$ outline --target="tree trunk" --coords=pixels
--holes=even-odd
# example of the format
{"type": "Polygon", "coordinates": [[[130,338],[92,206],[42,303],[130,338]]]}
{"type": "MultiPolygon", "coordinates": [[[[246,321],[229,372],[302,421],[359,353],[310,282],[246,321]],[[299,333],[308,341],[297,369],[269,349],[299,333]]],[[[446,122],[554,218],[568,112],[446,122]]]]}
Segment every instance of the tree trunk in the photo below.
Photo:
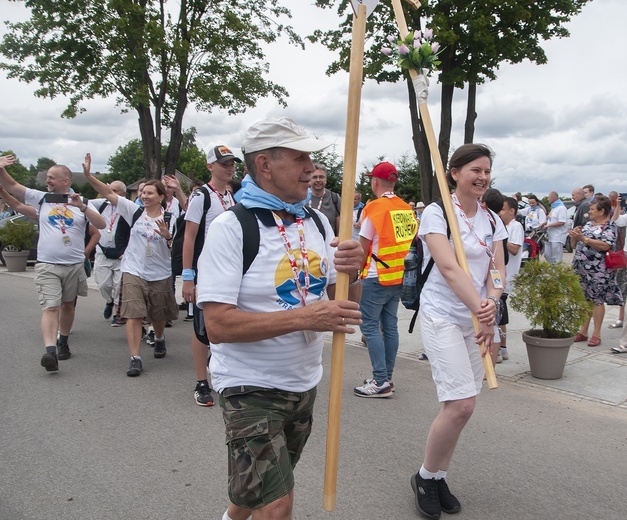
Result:
{"type": "Polygon", "coordinates": [[[161,145],[158,138],[155,134],[152,115],[149,106],[141,105],[136,108],[139,116],[139,125],[144,155],[143,159],[143,163],[145,171],[145,175],[147,179],[161,179],[160,164],[160,151],[161,145]]]}
{"type": "Polygon", "coordinates": [[[477,117],[476,108],[476,101],[477,87],[476,83],[469,83],[468,88],[468,94],[466,115],[464,139],[464,144],[473,143],[475,127],[475,122],[477,117]]]}
{"type": "Polygon", "coordinates": [[[180,86],[177,96],[175,113],[170,130],[170,139],[166,154],[165,165],[165,175],[174,175],[176,167],[180,157],[181,146],[183,139],[183,134],[182,130],[184,114],[188,105],[187,91],[184,86],[180,86]]]}
{"type": "Polygon", "coordinates": [[[419,116],[419,110],[412,81],[409,77],[407,80],[409,97],[409,102],[412,132],[412,139],[418,160],[420,172],[421,192],[421,199],[426,205],[439,198],[439,188],[434,176],[432,162],[426,134],[419,116]]]}
{"type": "Polygon", "coordinates": [[[452,105],[454,89],[454,85],[442,84],[441,91],[441,115],[440,124],[439,143],[438,145],[442,163],[445,169],[448,162],[450,147],[450,139],[452,128],[452,105]]]}

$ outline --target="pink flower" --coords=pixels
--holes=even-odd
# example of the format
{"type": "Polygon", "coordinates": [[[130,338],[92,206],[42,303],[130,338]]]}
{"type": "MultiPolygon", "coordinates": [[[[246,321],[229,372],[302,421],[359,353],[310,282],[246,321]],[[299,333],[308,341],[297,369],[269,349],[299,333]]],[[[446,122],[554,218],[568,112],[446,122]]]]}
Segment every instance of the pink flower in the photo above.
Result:
{"type": "Polygon", "coordinates": [[[387,38],[387,39],[389,42],[390,43],[394,43],[396,39],[394,36],[390,35],[387,38]]]}
{"type": "Polygon", "coordinates": [[[406,55],[410,53],[409,48],[404,44],[402,44],[399,48],[399,54],[402,55],[406,55]]]}
{"type": "Polygon", "coordinates": [[[389,56],[392,54],[392,49],[388,47],[383,47],[382,46],[381,51],[384,55],[389,56]]]}
{"type": "Polygon", "coordinates": [[[427,39],[430,39],[433,35],[433,30],[431,29],[426,29],[424,33],[424,37],[427,39]]]}
{"type": "Polygon", "coordinates": [[[431,46],[432,46],[432,49],[433,53],[437,53],[440,47],[440,44],[437,42],[433,42],[431,46]]]}
{"type": "Polygon", "coordinates": [[[416,31],[415,30],[414,36],[414,40],[420,40],[422,36],[422,34],[420,30],[416,31]]]}

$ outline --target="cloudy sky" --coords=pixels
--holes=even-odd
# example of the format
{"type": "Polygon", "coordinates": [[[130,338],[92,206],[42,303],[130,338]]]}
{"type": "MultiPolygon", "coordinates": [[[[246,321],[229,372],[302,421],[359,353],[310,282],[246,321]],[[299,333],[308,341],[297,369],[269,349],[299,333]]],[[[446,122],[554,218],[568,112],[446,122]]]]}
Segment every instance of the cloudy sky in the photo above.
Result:
{"type": "MultiPolygon", "coordinates": [[[[625,64],[627,5],[626,0],[593,0],[568,26],[572,37],[543,43],[549,62],[541,67],[527,63],[501,66],[497,80],[478,88],[475,141],[487,143],[496,153],[494,168],[495,185],[505,193],[532,191],[545,196],[551,189],[568,196],[574,186],[593,183],[598,191],[627,191],[627,68],[625,64]]],[[[106,172],[106,162],[118,147],[139,136],[135,114],[119,114],[112,100],[95,100],[85,104],[87,112],[72,120],[61,119],[60,114],[65,106],[64,100],[42,100],[31,95],[35,87],[0,76],[0,90],[3,100],[0,110],[0,150],[13,149],[26,167],[45,155],[78,171],[85,152],[91,151],[96,171],[106,172]]],[[[268,51],[272,80],[286,87],[290,93],[287,109],[280,108],[273,100],[261,100],[256,108],[240,116],[229,116],[224,113],[204,114],[188,109],[184,127],[197,127],[199,144],[206,150],[213,144],[226,144],[238,150],[248,124],[264,117],[285,115],[293,118],[317,136],[334,143],[340,155],[344,150],[348,73],[327,77],[324,72],[334,56],[322,46],[308,45],[305,51],[294,49],[281,40],[268,51]]],[[[413,154],[405,83],[386,85],[367,81],[363,87],[357,172],[373,165],[380,155],[394,162],[404,154],[413,154]]],[[[306,0],[297,2],[285,0],[292,10],[294,27],[304,36],[314,30],[340,24],[334,11],[316,9],[306,0]]],[[[454,120],[453,147],[461,145],[467,92],[458,90],[455,94],[453,113],[454,120]]],[[[23,7],[17,3],[0,0],[0,20],[25,18],[23,7]]],[[[432,81],[428,106],[436,129],[439,117],[439,86],[432,81]]]]}

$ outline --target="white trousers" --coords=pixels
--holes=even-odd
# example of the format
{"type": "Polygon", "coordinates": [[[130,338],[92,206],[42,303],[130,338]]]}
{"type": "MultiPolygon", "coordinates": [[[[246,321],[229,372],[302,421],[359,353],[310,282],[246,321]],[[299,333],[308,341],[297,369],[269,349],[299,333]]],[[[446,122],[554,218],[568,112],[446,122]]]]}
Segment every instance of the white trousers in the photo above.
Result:
{"type": "Polygon", "coordinates": [[[94,277],[96,282],[99,286],[100,291],[104,299],[108,302],[114,301],[117,304],[119,296],[122,274],[120,268],[121,261],[118,259],[109,259],[98,249],[95,254],[94,277]]]}

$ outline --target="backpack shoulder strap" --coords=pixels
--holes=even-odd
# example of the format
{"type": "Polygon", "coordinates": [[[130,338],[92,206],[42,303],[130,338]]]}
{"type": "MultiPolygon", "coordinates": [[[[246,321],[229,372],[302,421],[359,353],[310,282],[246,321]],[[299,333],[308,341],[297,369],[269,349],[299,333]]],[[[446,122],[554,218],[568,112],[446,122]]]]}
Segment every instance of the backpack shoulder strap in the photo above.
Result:
{"type": "Polygon", "coordinates": [[[137,220],[141,217],[145,209],[144,207],[140,207],[138,211],[137,209],[133,215],[132,222],[129,227],[132,228],[135,224],[137,220]]]}
{"type": "Polygon", "coordinates": [[[234,212],[240,223],[243,234],[243,242],[242,246],[243,254],[243,262],[242,275],[245,275],[256,256],[258,252],[260,238],[258,222],[254,210],[245,208],[240,202],[234,206],[230,207],[229,210],[234,212]]]}
{"type": "Polygon", "coordinates": [[[108,199],[107,201],[106,199],[101,205],[98,210],[100,214],[102,214],[106,208],[109,203],[108,199]]]}
{"type": "MultiPolygon", "coordinates": [[[[203,206],[203,217],[205,217],[207,212],[211,206],[211,194],[209,190],[207,189],[205,185],[203,185],[200,189],[203,193],[204,197],[203,206]]],[[[213,191],[215,191],[210,185],[209,188],[213,191]]]]}
{"type": "Polygon", "coordinates": [[[314,210],[307,206],[305,206],[304,209],[307,214],[311,216],[312,219],[315,223],[318,229],[322,236],[324,241],[326,241],[326,234],[324,226],[319,216],[314,210]]]}

